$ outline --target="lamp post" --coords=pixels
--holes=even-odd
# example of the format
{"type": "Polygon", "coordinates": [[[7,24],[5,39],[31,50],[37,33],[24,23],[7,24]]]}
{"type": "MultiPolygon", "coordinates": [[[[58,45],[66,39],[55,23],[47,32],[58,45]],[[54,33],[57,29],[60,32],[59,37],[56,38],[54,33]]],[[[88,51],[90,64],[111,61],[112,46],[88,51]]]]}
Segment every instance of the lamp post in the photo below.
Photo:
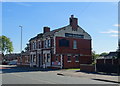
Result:
{"type": "Polygon", "coordinates": [[[21,41],[20,46],[21,44],[20,48],[21,52],[20,63],[21,66],[22,62],[22,30],[23,26],[19,25],[21,26],[19,26],[21,30],[21,41]]]}

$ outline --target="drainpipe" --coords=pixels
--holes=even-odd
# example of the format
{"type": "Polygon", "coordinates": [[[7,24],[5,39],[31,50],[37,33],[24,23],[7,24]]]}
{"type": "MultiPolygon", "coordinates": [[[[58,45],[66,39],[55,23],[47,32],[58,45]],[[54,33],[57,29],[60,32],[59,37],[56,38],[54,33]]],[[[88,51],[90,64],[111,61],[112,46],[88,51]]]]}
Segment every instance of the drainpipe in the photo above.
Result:
{"type": "Polygon", "coordinates": [[[63,57],[61,53],[61,68],[60,66],[61,70],[63,66],[63,57]]]}

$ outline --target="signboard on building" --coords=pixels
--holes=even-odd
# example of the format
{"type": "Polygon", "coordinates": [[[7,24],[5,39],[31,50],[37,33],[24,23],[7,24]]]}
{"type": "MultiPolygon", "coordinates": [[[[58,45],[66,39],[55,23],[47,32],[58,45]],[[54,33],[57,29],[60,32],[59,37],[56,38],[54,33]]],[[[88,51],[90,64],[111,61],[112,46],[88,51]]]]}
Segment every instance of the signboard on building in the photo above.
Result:
{"type": "Polygon", "coordinates": [[[56,65],[56,66],[60,65],[60,62],[52,62],[52,65],[56,65]]]}
{"type": "Polygon", "coordinates": [[[65,37],[69,37],[78,38],[84,38],[84,35],[80,34],[75,34],[69,33],[65,33],[65,37]]]}

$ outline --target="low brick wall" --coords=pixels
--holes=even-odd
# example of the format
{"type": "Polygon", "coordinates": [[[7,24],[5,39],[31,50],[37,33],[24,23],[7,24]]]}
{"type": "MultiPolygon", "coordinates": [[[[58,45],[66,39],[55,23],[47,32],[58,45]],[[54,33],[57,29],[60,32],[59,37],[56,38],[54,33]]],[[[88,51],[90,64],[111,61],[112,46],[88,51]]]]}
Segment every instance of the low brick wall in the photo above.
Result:
{"type": "Polygon", "coordinates": [[[95,72],[95,66],[90,64],[80,64],[80,71],[89,72],[95,72]]]}

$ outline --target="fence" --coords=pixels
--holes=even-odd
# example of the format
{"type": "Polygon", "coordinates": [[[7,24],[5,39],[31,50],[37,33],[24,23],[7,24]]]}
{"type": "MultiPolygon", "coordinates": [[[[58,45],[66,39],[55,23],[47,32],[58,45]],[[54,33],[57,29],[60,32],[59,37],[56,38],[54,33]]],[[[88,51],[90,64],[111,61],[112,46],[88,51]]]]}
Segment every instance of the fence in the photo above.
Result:
{"type": "Polygon", "coordinates": [[[97,72],[101,72],[112,73],[119,73],[120,69],[118,63],[118,59],[97,59],[96,62],[96,66],[97,72]]]}

